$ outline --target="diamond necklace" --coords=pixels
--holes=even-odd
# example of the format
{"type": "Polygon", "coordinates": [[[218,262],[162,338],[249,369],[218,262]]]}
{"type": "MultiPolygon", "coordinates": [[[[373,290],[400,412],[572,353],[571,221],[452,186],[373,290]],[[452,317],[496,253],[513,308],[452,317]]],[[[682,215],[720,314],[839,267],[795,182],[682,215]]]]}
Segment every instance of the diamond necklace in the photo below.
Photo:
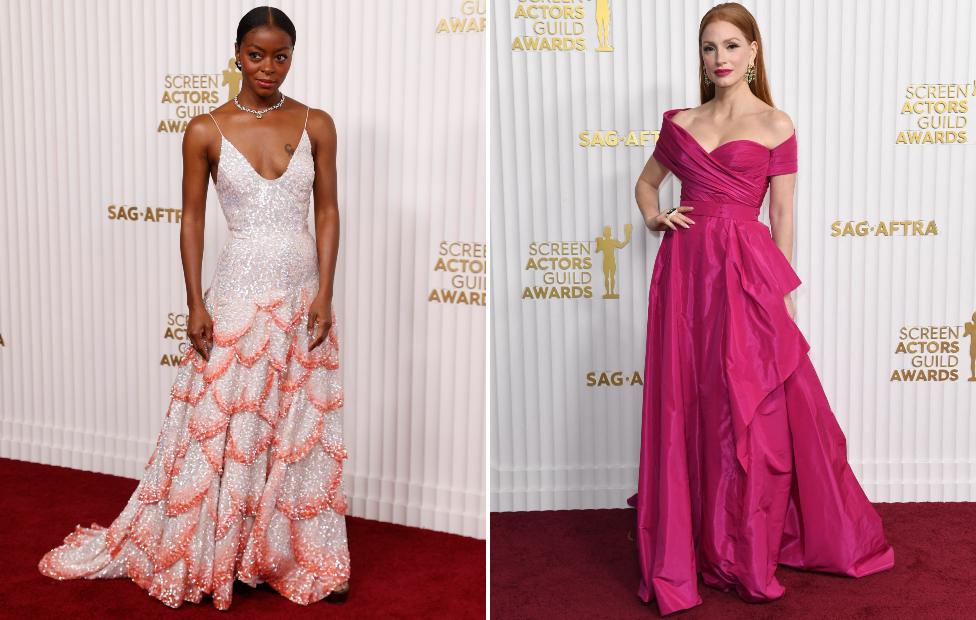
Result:
{"type": "Polygon", "coordinates": [[[257,119],[261,119],[264,114],[278,108],[283,104],[285,97],[282,92],[280,101],[269,107],[262,110],[255,110],[240,104],[236,95],[233,100],[235,104],[240,110],[254,114],[257,119]]]}

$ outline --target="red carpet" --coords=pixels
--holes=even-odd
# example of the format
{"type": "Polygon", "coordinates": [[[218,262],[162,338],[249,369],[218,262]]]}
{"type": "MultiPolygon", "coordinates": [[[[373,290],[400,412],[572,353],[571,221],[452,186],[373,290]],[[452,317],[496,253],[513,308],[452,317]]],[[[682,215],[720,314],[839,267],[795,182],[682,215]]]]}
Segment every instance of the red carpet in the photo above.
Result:
{"type": "Polygon", "coordinates": [[[54,581],[40,574],[35,567],[43,553],[60,543],[78,522],[88,526],[93,521],[107,526],[122,508],[137,484],[135,480],[0,458],[0,484],[5,518],[0,549],[4,572],[0,589],[0,618],[124,618],[227,617],[228,613],[250,618],[277,615],[293,619],[316,616],[334,618],[485,618],[485,543],[476,539],[353,518],[347,520],[352,567],[351,591],[344,605],[321,602],[305,607],[289,601],[263,584],[256,589],[239,582],[235,586],[232,605],[227,612],[218,612],[207,597],[199,604],[185,603],[178,611],[168,608],[127,579],[54,581]]]}
{"type": "MultiPolygon", "coordinates": [[[[884,521],[886,534],[895,551],[895,567],[890,571],[856,579],[795,570],[781,565],[776,574],[787,590],[784,598],[765,604],[746,604],[733,593],[723,593],[698,582],[703,604],[667,618],[755,618],[869,618],[873,620],[916,620],[924,618],[976,618],[976,503],[895,503],[875,504],[884,521]]],[[[491,514],[491,620],[542,618],[659,618],[656,603],[645,604],[636,596],[639,574],[633,537],[635,514],[632,509],[501,513],[491,514]]]]}

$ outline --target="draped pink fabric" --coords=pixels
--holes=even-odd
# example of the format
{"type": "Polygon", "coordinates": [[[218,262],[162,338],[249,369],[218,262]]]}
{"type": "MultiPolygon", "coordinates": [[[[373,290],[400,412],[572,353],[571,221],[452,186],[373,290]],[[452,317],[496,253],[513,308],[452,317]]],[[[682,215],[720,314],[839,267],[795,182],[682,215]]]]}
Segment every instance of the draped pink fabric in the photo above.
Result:
{"type": "Polygon", "coordinates": [[[797,172],[796,133],[772,149],[752,140],[734,140],[707,151],[671,117],[682,109],[667,110],[653,156],[682,182],[680,204],[695,207],[688,214],[696,223],[689,228],[665,232],[653,269],[650,291],[638,493],[630,500],[637,508],[641,599],[657,602],[662,615],[701,604],[696,583],[699,572],[706,585],[736,592],[748,601],[772,601],[785,593],[774,574],[777,564],[858,577],[891,568],[895,556],[884,535],[881,521],[847,463],[846,442],[807,354],[810,346],[788,313],[783,297],[802,283],[758,216],[771,176],[797,172]]]}

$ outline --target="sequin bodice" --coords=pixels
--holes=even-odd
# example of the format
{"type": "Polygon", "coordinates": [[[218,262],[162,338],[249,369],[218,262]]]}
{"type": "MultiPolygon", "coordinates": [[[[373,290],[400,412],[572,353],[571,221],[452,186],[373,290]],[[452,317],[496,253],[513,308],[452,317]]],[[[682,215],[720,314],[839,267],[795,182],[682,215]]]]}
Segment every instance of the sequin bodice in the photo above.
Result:
{"type": "Polygon", "coordinates": [[[246,299],[254,299],[297,288],[318,277],[317,254],[314,238],[309,231],[307,221],[314,176],[314,163],[307,131],[303,128],[302,135],[284,173],[275,179],[262,177],[234,144],[221,133],[221,145],[216,180],[216,190],[230,235],[220,255],[209,294],[225,300],[228,296],[246,299]]]}

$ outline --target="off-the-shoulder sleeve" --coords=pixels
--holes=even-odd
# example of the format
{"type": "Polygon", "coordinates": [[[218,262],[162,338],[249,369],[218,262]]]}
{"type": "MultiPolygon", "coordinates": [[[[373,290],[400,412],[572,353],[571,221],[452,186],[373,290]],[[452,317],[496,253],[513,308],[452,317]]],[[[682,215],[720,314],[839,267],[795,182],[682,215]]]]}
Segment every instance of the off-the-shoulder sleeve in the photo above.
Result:
{"type": "Polygon", "coordinates": [[[673,131],[669,123],[665,122],[662,116],[662,122],[660,128],[658,137],[652,155],[656,160],[669,170],[674,172],[676,168],[674,157],[674,153],[675,145],[673,131]]]}
{"type": "Polygon", "coordinates": [[[797,172],[797,150],[796,133],[795,132],[785,141],[771,150],[771,153],[767,176],[771,176],[794,173],[797,172]]]}

